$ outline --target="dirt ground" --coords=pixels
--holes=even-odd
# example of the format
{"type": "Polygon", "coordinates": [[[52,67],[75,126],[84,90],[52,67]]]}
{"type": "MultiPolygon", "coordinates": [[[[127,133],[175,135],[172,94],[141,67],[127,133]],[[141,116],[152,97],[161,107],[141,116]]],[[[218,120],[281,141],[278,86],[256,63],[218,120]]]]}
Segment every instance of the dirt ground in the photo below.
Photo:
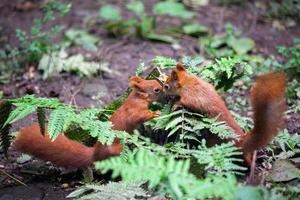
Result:
{"type": "MultiPolygon", "coordinates": [[[[28,72],[31,66],[24,66],[25,72],[16,71],[12,77],[11,83],[0,86],[6,97],[18,97],[28,93],[46,97],[56,97],[68,104],[74,96],[78,107],[103,106],[122,93],[127,87],[128,77],[134,74],[137,66],[142,62],[149,64],[152,58],[157,55],[166,56],[178,59],[183,55],[195,55],[199,53],[197,39],[185,35],[180,41],[180,49],[168,44],[146,41],[135,38],[121,38],[115,39],[108,36],[105,30],[98,25],[94,25],[90,31],[103,39],[103,44],[99,47],[99,51],[89,56],[97,59],[106,61],[110,63],[110,68],[119,72],[119,75],[103,74],[93,78],[83,78],[65,73],[47,80],[43,80],[40,73],[35,70],[33,78],[28,78],[28,72]],[[93,93],[106,91],[108,95],[104,95],[98,100],[92,100],[93,93]]],[[[271,55],[278,56],[276,47],[280,45],[290,45],[294,37],[300,36],[300,26],[296,26],[282,30],[275,29],[272,23],[259,15],[252,3],[246,3],[242,6],[223,7],[212,4],[201,8],[196,12],[199,23],[206,25],[215,33],[223,32],[224,24],[230,23],[242,30],[243,35],[252,38],[256,43],[256,52],[265,55],[271,55]]],[[[5,171],[24,182],[31,188],[29,193],[37,195],[37,199],[62,199],[79,184],[81,178],[80,173],[61,171],[49,164],[34,159],[24,164],[17,164],[13,161],[21,154],[10,150],[10,161],[5,160],[3,154],[0,153],[0,169],[5,171]]],[[[14,9],[19,0],[0,1],[0,46],[9,43],[17,45],[14,32],[16,28],[29,29],[34,18],[42,15],[41,9],[37,8],[30,11],[21,12],[14,9]]],[[[82,27],[86,15],[98,15],[99,7],[107,2],[124,8],[125,4],[123,0],[103,1],[95,1],[89,0],[83,1],[73,0],[71,12],[65,17],[58,21],[63,24],[65,30],[71,27],[82,27]]],[[[0,199],[14,199],[11,195],[1,197],[2,194],[17,194],[19,190],[26,190],[10,178],[0,172],[0,199]]],[[[287,128],[293,132],[300,132],[300,114],[291,114],[287,122],[287,128]]],[[[157,1],[151,0],[145,1],[146,8],[150,9],[152,4],[157,1]]],[[[29,124],[30,119],[18,125],[29,124]]],[[[63,35],[59,35],[56,39],[60,40],[63,35]]],[[[83,50],[70,49],[75,52],[83,50]]],[[[166,19],[162,19],[166,23],[170,22],[166,19]]]]}

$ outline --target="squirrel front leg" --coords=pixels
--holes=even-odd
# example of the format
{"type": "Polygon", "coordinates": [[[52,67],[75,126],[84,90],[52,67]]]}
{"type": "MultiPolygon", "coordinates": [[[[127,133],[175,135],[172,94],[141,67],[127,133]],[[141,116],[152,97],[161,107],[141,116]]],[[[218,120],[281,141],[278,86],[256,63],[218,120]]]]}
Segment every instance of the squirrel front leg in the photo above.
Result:
{"type": "Polygon", "coordinates": [[[177,110],[178,109],[183,107],[183,104],[181,100],[179,100],[175,102],[171,109],[173,111],[177,110]]]}
{"type": "Polygon", "coordinates": [[[145,116],[144,121],[147,121],[159,116],[160,116],[161,112],[160,111],[156,111],[150,112],[151,111],[147,112],[147,114],[145,116]]]}

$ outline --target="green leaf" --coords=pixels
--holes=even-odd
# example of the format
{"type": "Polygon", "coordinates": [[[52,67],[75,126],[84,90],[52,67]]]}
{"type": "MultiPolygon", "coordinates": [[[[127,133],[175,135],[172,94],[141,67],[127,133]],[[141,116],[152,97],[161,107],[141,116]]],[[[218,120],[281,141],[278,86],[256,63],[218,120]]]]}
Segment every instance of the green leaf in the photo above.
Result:
{"type": "Polygon", "coordinates": [[[255,43],[252,39],[248,38],[245,38],[237,39],[233,37],[231,37],[227,42],[228,46],[232,47],[234,50],[238,55],[242,55],[245,54],[251,50],[255,47],[255,43]]]}
{"type": "Polygon", "coordinates": [[[142,37],[147,37],[148,34],[150,34],[150,32],[153,28],[154,19],[151,17],[143,17],[141,21],[140,28],[140,32],[142,33],[140,33],[142,37]]]}
{"type": "Polygon", "coordinates": [[[86,184],[77,189],[68,195],[67,198],[73,198],[85,200],[106,200],[111,199],[111,200],[115,199],[122,200],[131,200],[148,199],[149,195],[147,191],[142,188],[142,184],[144,184],[144,182],[139,183],[135,183],[129,182],[131,183],[119,182],[110,182],[104,185],[103,185],[99,183],[95,184],[86,184]]]}
{"type": "Polygon", "coordinates": [[[10,113],[10,114],[7,120],[4,124],[3,127],[7,124],[11,124],[29,115],[35,111],[37,107],[30,105],[21,104],[20,107],[18,107],[10,113]]]}
{"type": "Polygon", "coordinates": [[[77,45],[79,45],[89,51],[97,51],[97,48],[96,43],[99,43],[100,40],[101,39],[91,34],[84,30],[74,29],[68,29],[65,34],[66,40],[77,45]]]}
{"type": "Polygon", "coordinates": [[[121,16],[119,10],[110,5],[105,5],[100,8],[100,16],[107,20],[117,21],[121,21],[121,16]]]}
{"type": "Polygon", "coordinates": [[[163,42],[168,43],[177,43],[177,40],[172,37],[173,36],[159,34],[151,32],[151,33],[146,34],[145,37],[150,40],[154,40],[163,42]]]}
{"type": "Polygon", "coordinates": [[[135,13],[136,15],[141,16],[145,15],[144,6],[143,2],[139,1],[135,1],[131,2],[127,4],[126,5],[127,8],[135,13]]]}
{"type": "Polygon", "coordinates": [[[213,37],[213,40],[210,45],[212,48],[218,48],[226,43],[226,36],[222,34],[223,35],[217,35],[213,37]]]}
{"type": "Polygon", "coordinates": [[[165,2],[160,2],[156,4],[155,5],[153,8],[153,13],[157,15],[164,14],[166,14],[172,16],[184,18],[191,18],[194,14],[186,9],[184,5],[183,4],[178,2],[164,1],[165,2]]]}
{"type": "Polygon", "coordinates": [[[52,111],[49,118],[48,127],[48,132],[49,136],[52,141],[55,140],[59,133],[61,133],[63,130],[66,120],[68,117],[67,113],[68,113],[67,109],[59,109],[52,111]]]}
{"type": "Polygon", "coordinates": [[[242,187],[236,192],[236,198],[234,199],[241,200],[254,200],[252,199],[259,200],[264,200],[266,199],[264,195],[265,192],[267,192],[264,188],[260,187],[246,186],[242,187]]]}
{"type": "Polygon", "coordinates": [[[176,65],[176,60],[168,57],[158,56],[156,56],[156,57],[152,59],[152,63],[156,66],[163,69],[172,68],[174,68],[176,65]]]}
{"type": "Polygon", "coordinates": [[[16,161],[17,161],[18,164],[22,164],[27,162],[31,160],[32,158],[30,155],[26,154],[20,154],[22,155],[18,157],[16,161]]]}
{"type": "Polygon", "coordinates": [[[300,169],[297,168],[291,161],[287,160],[276,160],[268,177],[266,178],[269,180],[276,182],[282,182],[289,181],[296,178],[300,179],[300,169]]]}
{"type": "Polygon", "coordinates": [[[207,27],[198,23],[191,23],[193,24],[188,24],[183,26],[182,28],[184,33],[190,35],[195,36],[199,36],[199,35],[208,33],[208,31],[209,31],[207,27]]]}
{"type": "Polygon", "coordinates": [[[83,55],[79,54],[68,56],[66,52],[65,52],[63,48],[60,52],[54,52],[51,54],[44,55],[40,61],[39,64],[38,68],[42,70],[44,70],[44,74],[43,78],[46,79],[59,73],[60,72],[64,71],[71,72],[75,72],[82,76],[86,76],[90,77],[100,71],[105,71],[109,73],[116,73],[117,75],[117,72],[112,70],[108,67],[108,63],[104,62],[93,62],[85,61],[85,59],[83,55]]]}

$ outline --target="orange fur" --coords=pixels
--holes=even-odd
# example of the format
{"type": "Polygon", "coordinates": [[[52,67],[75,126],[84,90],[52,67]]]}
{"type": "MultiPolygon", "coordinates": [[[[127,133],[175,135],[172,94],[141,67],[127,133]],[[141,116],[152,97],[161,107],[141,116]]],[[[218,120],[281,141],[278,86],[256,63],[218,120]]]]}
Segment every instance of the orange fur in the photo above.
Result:
{"type": "MultiPolygon", "coordinates": [[[[112,156],[119,155],[122,150],[122,146],[118,138],[115,139],[113,145],[109,146],[101,144],[98,142],[92,147],[88,147],[76,141],[72,140],[61,134],[57,138],[53,143],[49,138],[47,134],[44,137],[40,132],[39,124],[33,124],[22,129],[15,140],[13,145],[16,150],[33,155],[41,159],[50,161],[59,166],[73,168],[77,168],[90,166],[95,160],[102,160],[112,156]]],[[[162,92],[162,86],[157,81],[151,80],[145,80],[139,77],[131,77],[130,84],[133,90],[123,104],[115,112],[110,119],[113,125],[113,129],[131,132],[140,124],[159,115],[159,112],[151,112],[147,109],[150,103],[158,99],[162,92]]]]}
{"type": "MultiPolygon", "coordinates": [[[[174,108],[175,108],[181,105],[191,109],[197,112],[203,112],[208,113],[209,117],[214,117],[219,116],[219,121],[225,121],[235,132],[240,140],[236,141],[236,145],[241,147],[244,154],[244,158],[247,163],[250,164],[253,151],[262,147],[269,143],[273,137],[277,134],[278,130],[283,124],[284,100],[284,93],[286,85],[285,75],[278,73],[272,73],[258,77],[252,89],[251,99],[252,101],[254,113],[254,128],[249,134],[245,135],[234,119],[221,97],[218,94],[212,85],[196,76],[189,75],[181,64],[177,64],[176,69],[174,69],[166,82],[164,88],[167,94],[180,96],[180,100],[175,103],[174,108]]],[[[213,144],[216,141],[212,141],[213,144]]]]}

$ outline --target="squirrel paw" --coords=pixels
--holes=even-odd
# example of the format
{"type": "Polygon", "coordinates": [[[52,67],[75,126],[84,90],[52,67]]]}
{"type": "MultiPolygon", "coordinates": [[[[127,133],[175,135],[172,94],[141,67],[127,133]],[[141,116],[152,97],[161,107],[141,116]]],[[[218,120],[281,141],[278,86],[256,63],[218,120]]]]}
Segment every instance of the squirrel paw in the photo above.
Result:
{"type": "Polygon", "coordinates": [[[180,104],[174,104],[171,109],[173,111],[175,111],[182,108],[184,107],[180,104]]]}
{"type": "Polygon", "coordinates": [[[161,113],[160,111],[153,111],[155,112],[151,112],[153,113],[153,117],[158,117],[162,114],[161,113]]]}

